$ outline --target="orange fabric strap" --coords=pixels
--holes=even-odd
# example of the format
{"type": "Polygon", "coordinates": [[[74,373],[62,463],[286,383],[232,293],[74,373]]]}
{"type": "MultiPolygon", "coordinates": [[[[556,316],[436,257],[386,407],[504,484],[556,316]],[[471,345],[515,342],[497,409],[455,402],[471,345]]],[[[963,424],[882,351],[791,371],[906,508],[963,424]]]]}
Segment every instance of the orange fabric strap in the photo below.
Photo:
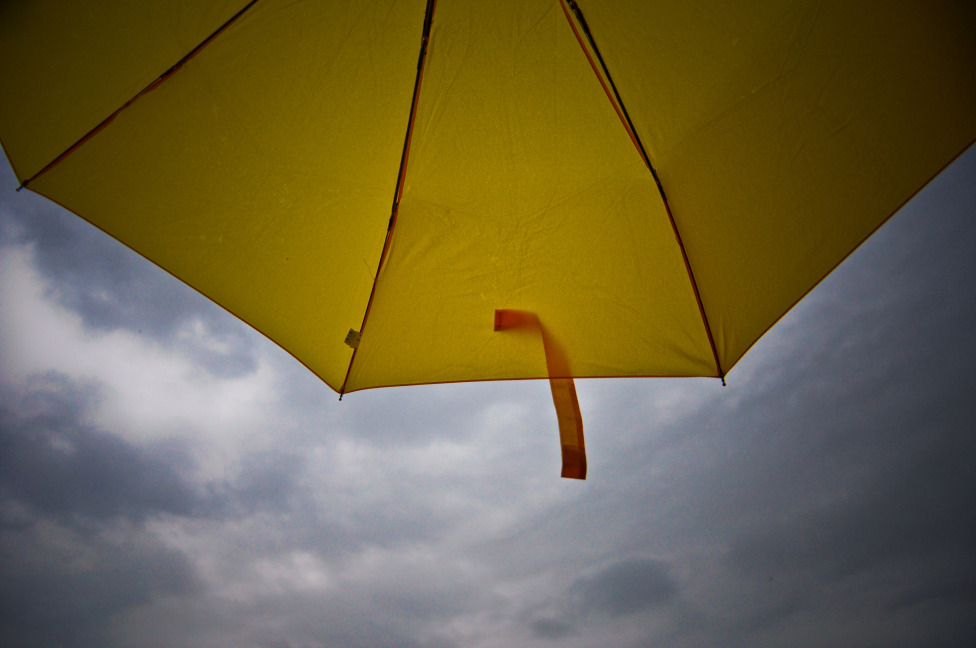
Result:
{"type": "Polygon", "coordinates": [[[495,311],[494,331],[515,330],[538,331],[542,339],[551,389],[557,416],[562,450],[562,469],[561,476],[565,478],[585,479],[587,470],[582,420],[574,381],[571,374],[567,357],[563,349],[551,336],[534,313],[509,309],[499,309],[495,311]]]}

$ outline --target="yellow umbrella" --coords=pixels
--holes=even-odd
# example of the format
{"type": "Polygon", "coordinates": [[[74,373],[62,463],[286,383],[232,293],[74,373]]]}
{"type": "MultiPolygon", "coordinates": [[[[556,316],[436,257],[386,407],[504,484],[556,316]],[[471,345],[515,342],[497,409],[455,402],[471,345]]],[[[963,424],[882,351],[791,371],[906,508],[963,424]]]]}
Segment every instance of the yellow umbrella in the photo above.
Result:
{"type": "Polygon", "coordinates": [[[621,376],[724,376],[762,334],[920,188],[976,139],[976,3],[926,0],[907,2],[559,0],[352,2],[118,0],[93,3],[39,0],[0,4],[0,139],[21,184],[62,204],[200,291],[271,338],[340,393],[381,386],[480,380],[550,378],[560,420],[566,476],[585,476],[582,431],[572,378],[621,376]]]}

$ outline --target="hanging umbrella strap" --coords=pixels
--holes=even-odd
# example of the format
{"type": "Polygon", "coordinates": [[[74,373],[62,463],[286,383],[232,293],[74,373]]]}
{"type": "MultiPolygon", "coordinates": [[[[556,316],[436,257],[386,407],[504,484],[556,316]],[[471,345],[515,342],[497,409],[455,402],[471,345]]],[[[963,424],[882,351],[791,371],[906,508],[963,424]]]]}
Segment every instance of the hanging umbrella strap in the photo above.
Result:
{"type": "Polygon", "coordinates": [[[558,421],[562,451],[562,469],[561,476],[565,478],[585,479],[587,469],[582,420],[574,382],[565,352],[543,325],[534,313],[509,309],[495,310],[494,323],[494,331],[517,330],[538,332],[542,340],[545,353],[548,375],[558,421]]]}

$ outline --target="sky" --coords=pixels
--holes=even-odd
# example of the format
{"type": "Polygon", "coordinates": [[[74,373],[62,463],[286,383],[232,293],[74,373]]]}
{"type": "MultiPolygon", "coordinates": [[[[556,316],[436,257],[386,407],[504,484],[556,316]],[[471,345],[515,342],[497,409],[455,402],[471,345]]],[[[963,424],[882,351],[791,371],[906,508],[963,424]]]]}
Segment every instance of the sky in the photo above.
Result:
{"type": "Polygon", "coordinates": [[[284,351],[175,279],[79,219],[18,186],[5,161],[0,172],[0,645],[19,647],[371,648],[737,646],[960,647],[976,645],[976,341],[976,149],[958,159],[763,337],[729,374],[726,388],[716,379],[585,380],[577,383],[587,438],[588,480],[561,480],[555,416],[545,380],[382,389],[338,396],[284,351]]]}

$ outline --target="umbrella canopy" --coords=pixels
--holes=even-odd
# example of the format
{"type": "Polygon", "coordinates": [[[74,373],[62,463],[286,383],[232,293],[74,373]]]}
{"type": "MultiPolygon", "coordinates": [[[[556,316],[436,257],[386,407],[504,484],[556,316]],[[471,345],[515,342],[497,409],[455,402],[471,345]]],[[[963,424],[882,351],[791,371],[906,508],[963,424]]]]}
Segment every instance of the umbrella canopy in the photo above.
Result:
{"type": "Polygon", "coordinates": [[[0,5],[0,139],[21,184],[65,206],[183,280],[269,336],[340,393],[381,386],[478,380],[631,376],[723,376],[765,331],[919,189],[976,139],[976,5],[958,2],[681,2],[526,0],[487,3],[458,0],[390,2],[166,1],[77,3],[39,0],[0,5]],[[522,313],[533,326],[506,326],[506,313],[522,313]]]}

